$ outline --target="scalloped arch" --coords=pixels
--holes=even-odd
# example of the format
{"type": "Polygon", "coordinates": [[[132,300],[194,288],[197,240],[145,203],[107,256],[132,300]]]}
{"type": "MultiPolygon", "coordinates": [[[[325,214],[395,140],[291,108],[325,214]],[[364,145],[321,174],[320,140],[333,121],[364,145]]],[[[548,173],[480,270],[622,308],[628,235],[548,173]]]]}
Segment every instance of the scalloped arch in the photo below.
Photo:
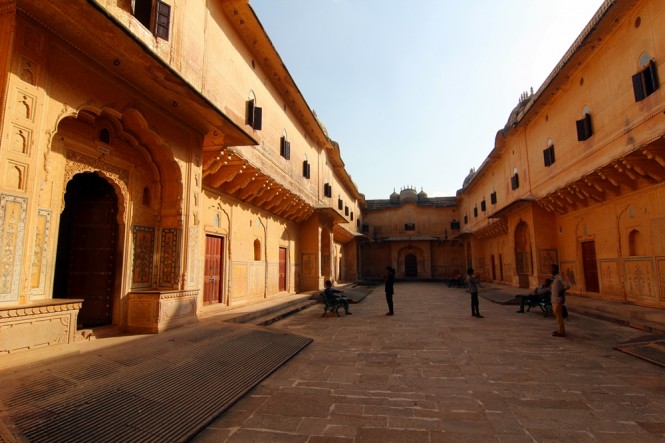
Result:
{"type": "Polygon", "coordinates": [[[170,148],[160,135],[150,128],[147,120],[139,110],[131,107],[126,108],[122,111],[107,106],[103,107],[87,104],[75,109],[65,108],[58,118],[56,128],[64,118],[72,117],[96,125],[99,119],[103,119],[111,125],[116,135],[133,146],[144,155],[160,185],[157,190],[156,199],[161,202],[161,211],[180,216],[183,214],[183,185],[182,172],[170,148]]]}

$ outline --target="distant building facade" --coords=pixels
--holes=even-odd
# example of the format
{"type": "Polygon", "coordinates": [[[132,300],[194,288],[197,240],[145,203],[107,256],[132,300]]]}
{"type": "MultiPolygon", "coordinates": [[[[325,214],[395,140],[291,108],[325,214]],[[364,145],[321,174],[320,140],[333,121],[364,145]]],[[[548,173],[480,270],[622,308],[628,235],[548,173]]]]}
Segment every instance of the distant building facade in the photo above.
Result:
{"type": "Polygon", "coordinates": [[[319,290],[325,279],[352,280],[358,278],[359,228],[364,199],[343,166],[339,148],[306,103],[247,1],[142,0],[110,2],[92,0],[13,0],[0,2],[0,131],[0,356],[71,342],[89,328],[111,325],[127,331],[157,332],[224,309],[254,303],[283,294],[319,290]]]}
{"type": "Polygon", "coordinates": [[[422,190],[418,193],[414,187],[404,187],[399,193],[393,192],[387,200],[367,200],[362,230],[367,239],[361,244],[363,277],[367,279],[377,279],[385,275],[385,267],[392,266],[396,271],[396,278],[401,279],[427,280],[448,278],[457,271],[464,273],[464,255],[463,242],[457,238],[460,232],[460,223],[455,197],[430,197],[422,190]]]}

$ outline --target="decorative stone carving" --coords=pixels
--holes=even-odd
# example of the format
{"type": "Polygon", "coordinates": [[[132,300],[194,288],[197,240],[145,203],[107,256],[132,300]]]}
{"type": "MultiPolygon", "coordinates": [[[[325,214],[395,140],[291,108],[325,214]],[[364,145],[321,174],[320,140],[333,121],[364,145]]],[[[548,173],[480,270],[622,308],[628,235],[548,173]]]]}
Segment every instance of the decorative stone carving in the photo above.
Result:
{"type": "Polygon", "coordinates": [[[50,240],[51,211],[44,209],[39,209],[37,215],[37,219],[34,245],[30,279],[30,295],[35,296],[39,295],[44,296],[46,276],[46,272],[49,262],[48,247],[50,240]]]}
{"type": "Polygon", "coordinates": [[[19,74],[21,80],[33,86],[36,86],[38,81],[37,79],[38,73],[38,69],[39,65],[31,60],[25,57],[21,57],[20,61],[19,74]]]}
{"type": "Polygon", "coordinates": [[[650,258],[645,259],[642,258],[638,259],[624,259],[626,292],[628,295],[628,300],[639,299],[656,300],[655,294],[653,260],[650,258]]]}
{"type": "Polygon", "coordinates": [[[151,227],[147,227],[135,225],[133,228],[133,245],[132,278],[132,287],[152,287],[152,276],[154,249],[154,241],[155,229],[151,227]]]}
{"type": "Polygon", "coordinates": [[[76,330],[78,312],[82,305],[82,300],[50,300],[42,303],[6,309],[0,308],[0,356],[11,354],[15,352],[73,342],[76,330]]]}
{"type": "Polygon", "coordinates": [[[21,90],[17,90],[16,106],[14,106],[15,111],[15,115],[18,119],[31,122],[34,122],[34,112],[36,99],[33,95],[21,90]]]}
{"type": "Polygon", "coordinates": [[[4,194],[0,194],[0,302],[16,302],[18,298],[23,247],[25,236],[25,225],[27,205],[27,198],[4,194]]]}
{"type": "Polygon", "coordinates": [[[160,277],[159,286],[162,287],[177,288],[179,280],[178,276],[179,268],[178,244],[179,234],[179,230],[174,228],[162,229],[161,242],[160,269],[160,277]]]}
{"type": "Polygon", "coordinates": [[[189,229],[188,243],[187,266],[187,287],[195,287],[197,284],[197,280],[199,276],[199,269],[198,265],[199,261],[199,237],[198,230],[195,226],[189,229]]]}
{"type": "Polygon", "coordinates": [[[199,290],[181,291],[164,291],[134,292],[129,294],[128,319],[127,329],[132,332],[147,333],[157,333],[169,328],[178,326],[196,321],[196,309],[199,290]]]}
{"type": "MultiPolygon", "coordinates": [[[[128,182],[130,173],[126,170],[98,159],[88,156],[72,150],[67,150],[64,180],[65,186],[76,174],[86,172],[99,172],[110,180],[121,194],[123,203],[129,201],[128,182]]],[[[118,214],[119,222],[125,222],[126,212],[124,204],[120,204],[118,208],[118,214]]]]}
{"type": "Polygon", "coordinates": [[[11,160],[9,160],[6,165],[4,181],[4,184],[7,188],[25,192],[26,186],[26,181],[28,166],[27,164],[22,163],[11,160]]]}
{"type": "Polygon", "coordinates": [[[30,155],[30,150],[32,142],[32,132],[31,130],[21,126],[13,125],[11,136],[11,142],[9,147],[12,152],[28,155],[30,155]]]}
{"type": "Polygon", "coordinates": [[[600,274],[600,281],[603,288],[603,293],[618,295],[621,293],[621,288],[619,278],[619,266],[617,260],[598,260],[598,270],[600,274]]]}
{"type": "Polygon", "coordinates": [[[302,266],[303,274],[309,277],[316,276],[316,263],[315,259],[314,254],[310,253],[302,253],[302,266]]]}

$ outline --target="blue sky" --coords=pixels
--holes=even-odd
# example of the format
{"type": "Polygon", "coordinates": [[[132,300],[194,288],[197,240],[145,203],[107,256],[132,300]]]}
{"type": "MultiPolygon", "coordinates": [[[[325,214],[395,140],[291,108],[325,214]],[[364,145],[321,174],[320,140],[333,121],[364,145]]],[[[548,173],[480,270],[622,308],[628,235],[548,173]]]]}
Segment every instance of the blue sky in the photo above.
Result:
{"type": "Polygon", "coordinates": [[[429,196],[454,196],[471,168],[479,167],[493,147],[496,134],[504,125],[523,92],[538,89],[602,4],[603,0],[414,0],[410,2],[391,0],[249,0],[251,5],[307,102],[327,128],[331,138],[339,143],[342,157],[347,170],[366,199],[383,199],[407,186],[426,191],[429,196]]]}

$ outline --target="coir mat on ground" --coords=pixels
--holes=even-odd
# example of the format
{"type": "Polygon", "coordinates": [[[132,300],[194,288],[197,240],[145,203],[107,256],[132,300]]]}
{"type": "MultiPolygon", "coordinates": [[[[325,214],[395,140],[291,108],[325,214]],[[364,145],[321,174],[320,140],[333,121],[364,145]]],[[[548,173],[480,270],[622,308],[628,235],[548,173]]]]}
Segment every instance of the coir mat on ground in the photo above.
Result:
{"type": "Polygon", "coordinates": [[[0,375],[0,404],[4,421],[12,425],[18,441],[41,442],[166,442],[187,441],[255,386],[310,343],[311,339],[293,334],[220,322],[205,322],[190,328],[185,327],[159,335],[142,336],[128,344],[99,349],[24,368],[0,375]]]}
{"type": "Polygon", "coordinates": [[[614,345],[614,349],[664,367],[665,367],[665,335],[648,335],[614,345]]]}

